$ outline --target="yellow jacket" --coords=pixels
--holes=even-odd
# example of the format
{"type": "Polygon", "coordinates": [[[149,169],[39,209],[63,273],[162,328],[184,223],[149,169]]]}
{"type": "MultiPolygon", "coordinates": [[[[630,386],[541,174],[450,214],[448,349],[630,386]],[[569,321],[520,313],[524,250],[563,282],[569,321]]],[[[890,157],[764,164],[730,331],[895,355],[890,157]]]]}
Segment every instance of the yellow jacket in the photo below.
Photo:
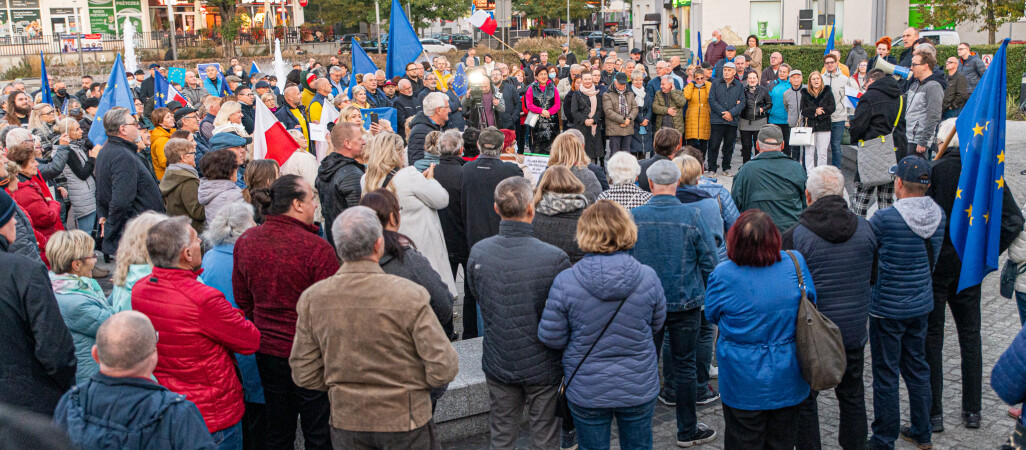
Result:
{"type": "Polygon", "coordinates": [[[164,151],[164,146],[171,137],[171,134],[177,130],[173,128],[169,130],[167,130],[160,126],[157,126],[150,132],[151,142],[150,146],[152,163],[157,180],[161,180],[165,172],[167,165],[167,160],[164,151]]]}
{"type": "Polygon", "coordinates": [[[684,96],[687,101],[687,108],[685,124],[685,139],[697,139],[706,140],[710,139],[711,131],[711,110],[708,99],[711,85],[707,80],[701,88],[696,87],[693,83],[688,83],[683,90],[684,96]]]}

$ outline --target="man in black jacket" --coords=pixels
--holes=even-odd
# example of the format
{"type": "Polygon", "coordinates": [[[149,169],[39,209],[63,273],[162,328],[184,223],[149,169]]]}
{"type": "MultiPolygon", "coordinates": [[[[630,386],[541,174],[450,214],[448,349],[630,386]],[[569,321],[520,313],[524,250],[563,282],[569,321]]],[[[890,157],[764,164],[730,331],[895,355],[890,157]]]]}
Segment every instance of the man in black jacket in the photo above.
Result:
{"type": "MultiPolygon", "coordinates": [[[[475,244],[484,239],[498,234],[500,218],[494,210],[494,192],[499,183],[510,177],[523,176],[523,172],[517,164],[499,159],[505,137],[498,129],[490,127],[481,131],[478,141],[478,147],[481,153],[477,159],[466,164],[462,171],[463,180],[461,198],[466,229],[467,247],[472,249],[475,244]]],[[[464,339],[478,337],[476,318],[476,302],[472,292],[468,292],[464,300],[464,339]]]]}
{"type": "MultiPolygon", "coordinates": [[[[355,158],[359,156],[364,143],[362,127],[348,122],[338,122],[331,132],[331,140],[334,151],[325,157],[319,167],[315,184],[320,200],[325,228],[330,229],[336,217],[349,207],[358,205],[361,197],[361,188],[360,181],[366,169],[355,158]]],[[[334,246],[332,233],[327,233],[327,241],[334,246]]]]}
{"type": "MultiPolygon", "coordinates": [[[[860,98],[853,117],[850,121],[850,134],[853,142],[867,141],[891,134],[893,140],[899,109],[903,109],[901,90],[896,80],[879,69],[873,69],[866,75],[867,87],[865,93],[860,98]]],[[[852,211],[865,218],[875,196],[879,209],[890,207],[894,201],[894,186],[892,182],[876,186],[866,186],[862,184],[856,171],[855,183],[856,194],[852,201],[852,211]]]]}
{"type": "Polygon", "coordinates": [[[129,220],[147,210],[165,212],[163,199],[156,180],[142,159],[137,156],[137,140],[139,136],[139,124],[126,108],[116,107],[104,114],[102,122],[107,136],[107,140],[97,157],[95,168],[95,178],[97,202],[97,211],[104,238],[102,246],[103,253],[107,255],[115,255],[125,226],[129,220]]]}
{"type": "Polygon", "coordinates": [[[412,82],[408,79],[404,78],[399,81],[398,86],[398,90],[392,105],[397,111],[397,124],[393,125],[396,130],[404,139],[407,137],[406,126],[406,120],[417,115],[421,110],[420,105],[414,95],[415,90],[412,82]]]}
{"type": "Polygon", "coordinates": [[[251,88],[247,86],[242,86],[235,91],[237,97],[241,107],[241,111],[243,115],[242,119],[242,123],[246,132],[252,135],[254,131],[255,123],[255,111],[254,107],[255,97],[251,88]]]}
{"type": "MultiPolygon", "coordinates": [[[[434,177],[447,191],[450,200],[446,207],[437,211],[440,221],[453,275],[456,278],[459,265],[463,265],[466,270],[469,252],[462,201],[463,178],[462,171],[465,162],[461,156],[464,145],[464,140],[459,130],[447,130],[439,140],[440,159],[434,170],[434,177]]],[[[465,286],[465,293],[470,290],[465,286]]]]}
{"type": "Polygon", "coordinates": [[[421,90],[424,89],[424,67],[418,63],[412,62],[406,65],[405,74],[404,79],[410,81],[412,87],[413,93],[411,94],[413,98],[417,98],[421,90]]]}
{"type": "MultiPolygon", "coordinates": [[[[945,315],[945,303],[949,307],[956,326],[961,359],[962,401],[961,405],[963,422],[967,428],[979,428],[981,419],[982,370],[981,315],[981,285],[976,285],[957,292],[961,270],[961,261],[952,244],[947,226],[945,226],[943,242],[932,277],[934,307],[929,315],[926,342],[926,358],[930,368],[932,394],[931,421],[934,432],[943,431],[943,346],[945,315]]],[[[950,217],[956,197],[962,166],[957,134],[940,158],[932,162],[933,181],[926,193],[942,208],[946,217],[950,217]]],[[[1002,253],[1007,249],[1023,229],[1024,219],[1010,189],[1006,186],[1003,191],[999,248],[1002,253]]],[[[939,141],[943,140],[955,125],[955,119],[949,119],[941,123],[937,136],[939,141]]]]}
{"type": "Polygon", "coordinates": [[[502,71],[503,79],[499,87],[505,107],[504,111],[499,113],[497,121],[499,129],[508,129],[516,131],[519,125],[519,119],[522,112],[522,97],[518,94],[516,85],[517,81],[514,77],[508,77],[507,71],[502,71]]]}
{"type": "Polygon", "coordinates": [[[547,348],[538,340],[539,312],[543,309],[554,279],[560,272],[571,267],[568,256],[561,250],[536,238],[532,221],[535,213],[530,182],[522,177],[513,177],[500,182],[494,191],[494,208],[501,216],[498,235],[483,240],[473,247],[469,259],[467,276],[471,292],[479,299],[484,331],[482,363],[490,396],[490,438],[492,448],[513,448],[517,440],[524,407],[527,407],[531,430],[530,435],[534,448],[560,448],[560,421],[555,415],[556,399],[562,375],[561,352],[547,348]],[[506,275],[514,272],[518,273],[518,282],[515,286],[504,282],[506,275]]]}
{"type": "Polygon", "coordinates": [[[63,319],[51,286],[46,267],[21,256],[9,252],[9,243],[16,240],[16,202],[4,191],[0,189],[0,281],[0,327],[3,331],[3,344],[0,349],[0,402],[19,407],[51,417],[62,394],[74,385],[77,363],[74,344],[63,319]]]}
{"type": "Polygon", "coordinates": [[[411,131],[407,140],[408,158],[408,163],[412,165],[417,161],[424,158],[424,150],[425,138],[429,132],[442,130],[449,120],[450,108],[449,98],[445,94],[438,92],[431,92],[424,98],[422,111],[417,113],[411,123],[411,131]]]}

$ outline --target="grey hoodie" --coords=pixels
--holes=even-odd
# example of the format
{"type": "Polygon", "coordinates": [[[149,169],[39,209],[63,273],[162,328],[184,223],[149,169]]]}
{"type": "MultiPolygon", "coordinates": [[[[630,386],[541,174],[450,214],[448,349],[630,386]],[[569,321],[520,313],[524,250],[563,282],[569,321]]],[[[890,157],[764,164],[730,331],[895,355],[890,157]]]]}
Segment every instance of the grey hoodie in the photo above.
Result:
{"type": "Polygon", "coordinates": [[[893,205],[903,219],[913,232],[922,238],[927,239],[933,236],[944,217],[943,212],[940,207],[931,197],[924,196],[899,199],[893,205]]]}
{"type": "Polygon", "coordinates": [[[242,195],[242,191],[232,180],[211,180],[201,177],[197,193],[199,202],[205,207],[206,225],[209,228],[211,220],[215,217],[217,213],[223,206],[236,202],[244,202],[242,195]]]}

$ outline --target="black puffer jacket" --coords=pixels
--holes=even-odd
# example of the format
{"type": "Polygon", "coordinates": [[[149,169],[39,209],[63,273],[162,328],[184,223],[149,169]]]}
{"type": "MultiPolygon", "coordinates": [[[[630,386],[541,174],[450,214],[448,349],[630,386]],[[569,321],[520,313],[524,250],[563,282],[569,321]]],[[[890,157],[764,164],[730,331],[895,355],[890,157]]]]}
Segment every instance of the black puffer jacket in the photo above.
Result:
{"type": "Polygon", "coordinates": [[[831,131],[831,115],[835,109],[835,105],[833,93],[829,87],[824,87],[817,97],[812,96],[807,89],[802,91],[801,107],[801,111],[803,122],[807,121],[807,126],[811,126],[814,132],[827,132],[831,131]],[[824,114],[816,115],[816,109],[822,107],[824,114]]]}
{"type": "Polygon", "coordinates": [[[869,85],[865,92],[860,98],[853,117],[850,122],[850,134],[852,141],[869,140],[892,133],[900,107],[905,108],[900,103],[901,89],[896,80],[892,77],[885,76],[869,85]]]}
{"type": "Polygon", "coordinates": [[[561,359],[563,352],[545,347],[538,339],[539,322],[555,277],[571,265],[566,254],[534,237],[534,227],[530,224],[512,221],[501,221],[499,228],[499,234],[484,240],[473,247],[469,258],[467,275],[469,288],[476,298],[484,324],[482,367],[486,376],[506,384],[553,386],[559,384],[563,374],[561,359]]]}
{"type": "Polygon", "coordinates": [[[750,121],[755,121],[767,118],[772,107],[772,102],[767,88],[763,86],[756,86],[751,90],[746,83],[744,93],[746,100],[745,107],[740,117],[750,121]]]}
{"type": "Polygon", "coordinates": [[[846,349],[862,348],[868,340],[867,329],[872,279],[875,272],[877,249],[876,239],[869,222],[850,211],[842,196],[825,196],[812,204],[799,216],[799,223],[783,234],[783,248],[797,250],[805,259],[815,283],[817,308],[840,328],[846,349]]]}
{"type": "Polygon", "coordinates": [[[5,238],[0,237],[0,327],[3,331],[3,343],[0,348],[0,403],[5,403],[51,417],[62,394],[74,385],[77,363],[74,344],[62,316],[44,265],[8,252],[9,244],[5,238]]]}
{"type": "Polygon", "coordinates": [[[411,123],[411,130],[407,140],[408,163],[412,166],[415,162],[424,158],[424,148],[426,136],[432,131],[442,131],[442,126],[436,124],[422,111],[417,113],[411,123]]]}
{"type": "MultiPolygon", "coordinates": [[[[319,167],[315,186],[318,191],[325,227],[329,231],[336,217],[347,208],[358,204],[361,196],[360,180],[365,171],[364,166],[352,158],[333,152],[324,158],[319,167]]],[[[334,245],[332,233],[326,233],[329,244],[334,245]]]]}

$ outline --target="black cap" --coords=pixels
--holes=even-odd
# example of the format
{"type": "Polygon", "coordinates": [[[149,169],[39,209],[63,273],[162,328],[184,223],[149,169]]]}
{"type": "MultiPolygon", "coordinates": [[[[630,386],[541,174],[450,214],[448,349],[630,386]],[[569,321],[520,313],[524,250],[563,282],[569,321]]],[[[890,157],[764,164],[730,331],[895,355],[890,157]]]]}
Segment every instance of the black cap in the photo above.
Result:
{"type": "Polygon", "coordinates": [[[150,69],[160,68],[161,67],[160,65],[155,63],[151,63],[148,67],[150,69]]]}
{"type": "Polygon", "coordinates": [[[257,89],[266,88],[270,89],[270,85],[266,80],[261,80],[256,83],[255,88],[257,89]]]}
{"type": "Polygon", "coordinates": [[[906,182],[922,184],[930,184],[931,180],[931,168],[929,162],[921,157],[913,155],[914,156],[907,156],[890,168],[889,173],[896,176],[906,182]]]}
{"type": "Polygon", "coordinates": [[[614,77],[615,82],[621,84],[627,84],[628,82],[628,75],[622,72],[617,72],[615,76],[614,77]]]}
{"type": "Polygon", "coordinates": [[[170,101],[172,102],[167,102],[165,106],[171,111],[173,112],[181,108],[182,108],[182,104],[180,102],[176,101],[170,101]]]}
{"type": "Polygon", "coordinates": [[[638,48],[633,48],[630,52],[630,54],[642,54],[642,51],[638,48]]]}
{"type": "Polygon", "coordinates": [[[194,113],[198,110],[187,106],[175,110],[174,114],[174,118],[176,123],[189,114],[194,113]]]}

